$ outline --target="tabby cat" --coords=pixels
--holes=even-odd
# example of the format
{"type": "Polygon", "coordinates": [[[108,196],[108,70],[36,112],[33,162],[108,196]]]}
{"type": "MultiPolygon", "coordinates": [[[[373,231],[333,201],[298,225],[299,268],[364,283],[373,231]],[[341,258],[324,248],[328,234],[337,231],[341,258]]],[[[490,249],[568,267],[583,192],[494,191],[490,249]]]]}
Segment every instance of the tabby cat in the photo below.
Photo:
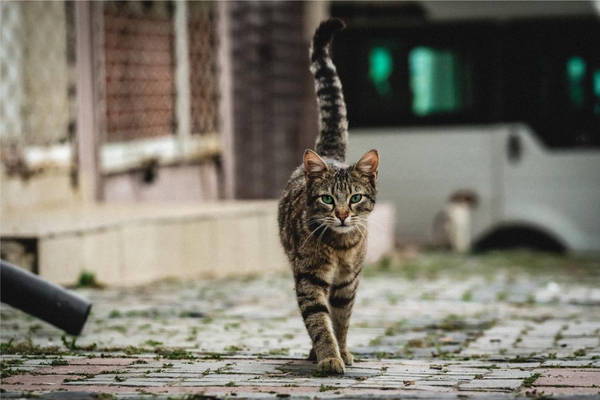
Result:
{"type": "Polygon", "coordinates": [[[313,39],[311,50],[311,70],[314,75],[316,91],[320,110],[320,133],[316,143],[316,151],[305,150],[303,164],[291,176],[279,205],[279,216],[280,237],[286,253],[291,262],[294,275],[297,300],[306,327],[313,344],[310,358],[318,360],[318,370],[333,373],[345,373],[345,365],[352,365],[353,358],[347,347],[347,332],[366,249],[367,231],[366,217],[374,208],[377,190],[376,186],[379,158],[375,150],[368,151],[356,164],[349,166],[345,164],[346,145],[348,136],[345,104],[340,81],[327,49],[334,33],[344,28],[344,23],[338,19],[330,19],[319,26],[313,39]]]}

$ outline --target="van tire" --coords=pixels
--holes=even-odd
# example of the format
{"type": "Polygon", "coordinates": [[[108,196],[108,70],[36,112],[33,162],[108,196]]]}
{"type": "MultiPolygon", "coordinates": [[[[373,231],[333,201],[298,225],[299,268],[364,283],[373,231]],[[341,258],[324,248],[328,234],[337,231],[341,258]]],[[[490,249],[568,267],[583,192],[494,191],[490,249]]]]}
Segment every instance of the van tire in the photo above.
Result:
{"type": "Polygon", "coordinates": [[[475,252],[484,252],[492,250],[523,249],[554,253],[563,254],[568,250],[565,244],[551,234],[538,228],[526,226],[517,226],[513,225],[500,227],[494,230],[475,242],[473,248],[475,252]]]}

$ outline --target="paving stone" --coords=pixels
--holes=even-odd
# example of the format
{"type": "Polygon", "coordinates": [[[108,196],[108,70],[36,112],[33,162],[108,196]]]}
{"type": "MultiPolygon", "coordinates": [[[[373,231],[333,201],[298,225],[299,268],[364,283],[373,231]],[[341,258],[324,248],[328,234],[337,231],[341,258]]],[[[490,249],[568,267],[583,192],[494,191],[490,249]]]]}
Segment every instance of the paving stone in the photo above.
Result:
{"type": "Polygon", "coordinates": [[[522,383],[522,379],[480,379],[478,380],[474,380],[470,382],[461,384],[459,386],[460,389],[471,390],[491,390],[510,391],[516,389],[520,387],[522,383]]]}
{"type": "Polygon", "coordinates": [[[83,375],[48,374],[44,375],[31,375],[25,374],[10,377],[2,379],[2,384],[14,385],[35,386],[39,387],[44,386],[58,386],[62,384],[65,380],[70,380],[83,379],[86,377],[83,375]]]}
{"type": "Polygon", "coordinates": [[[600,388],[600,370],[589,370],[575,369],[562,368],[556,369],[535,370],[542,375],[535,381],[535,386],[561,386],[584,387],[590,387],[595,386],[600,388]]]}
{"type": "Polygon", "coordinates": [[[582,400],[597,399],[600,394],[600,390],[596,388],[582,387],[549,387],[547,386],[541,387],[534,386],[526,390],[522,390],[521,393],[526,395],[530,393],[532,398],[539,394],[546,397],[555,396],[560,396],[560,398],[564,398],[582,400]]]}
{"type": "Polygon", "coordinates": [[[485,378],[494,379],[523,379],[531,376],[531,371],[527,370],[515,369],[493,369],[485,378]]]}

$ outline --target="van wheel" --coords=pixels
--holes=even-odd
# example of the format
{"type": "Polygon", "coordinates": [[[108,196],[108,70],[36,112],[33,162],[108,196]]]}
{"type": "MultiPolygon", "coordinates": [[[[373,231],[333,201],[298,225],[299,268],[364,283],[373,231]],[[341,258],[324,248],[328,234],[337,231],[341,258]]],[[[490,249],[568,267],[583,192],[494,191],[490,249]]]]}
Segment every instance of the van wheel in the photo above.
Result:
{"type": "Polygon", "coordinates": [[[476,252],[483,252],[493,250],[520,249],[526,249],[547,252],[562,254],[567,251],[567,247],[559,240],[546,232],[539,229],[523,226],[508,226],[499,228],[488,234],[476,242],[473,247],[476,252]]]}

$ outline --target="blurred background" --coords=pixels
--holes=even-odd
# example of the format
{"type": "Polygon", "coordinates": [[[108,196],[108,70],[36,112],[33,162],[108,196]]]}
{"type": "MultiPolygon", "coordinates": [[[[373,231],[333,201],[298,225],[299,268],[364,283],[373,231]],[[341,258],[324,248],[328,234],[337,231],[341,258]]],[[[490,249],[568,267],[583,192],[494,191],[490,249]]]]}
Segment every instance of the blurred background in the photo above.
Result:
{"type": "Polygon", "coordinates": [[[600,5],[598,1],[557,2],[406,2],[257,2],[131,1],[81,2],[1,1],[0,94],[2,257],[57,283],[73,283],[85,270],[107,284],[130,285],[168,277],[220,276],[288,269],[277,238],[276,201],[306,148],[312,148],[318,131],[314,84],[308,68],[308,46],[317,24],[332,15],[346,20],[347,29],[336,36],[331,52],[344,88],[350,123],[350,163],[372,147],[379,150],[382,160],[379,180],[380,200],[371,225],[370,261],[376,261],[400,246],[432,246],[466,252],[515,247],[557,252],[599,252],[600,248],[600,5]]]}

